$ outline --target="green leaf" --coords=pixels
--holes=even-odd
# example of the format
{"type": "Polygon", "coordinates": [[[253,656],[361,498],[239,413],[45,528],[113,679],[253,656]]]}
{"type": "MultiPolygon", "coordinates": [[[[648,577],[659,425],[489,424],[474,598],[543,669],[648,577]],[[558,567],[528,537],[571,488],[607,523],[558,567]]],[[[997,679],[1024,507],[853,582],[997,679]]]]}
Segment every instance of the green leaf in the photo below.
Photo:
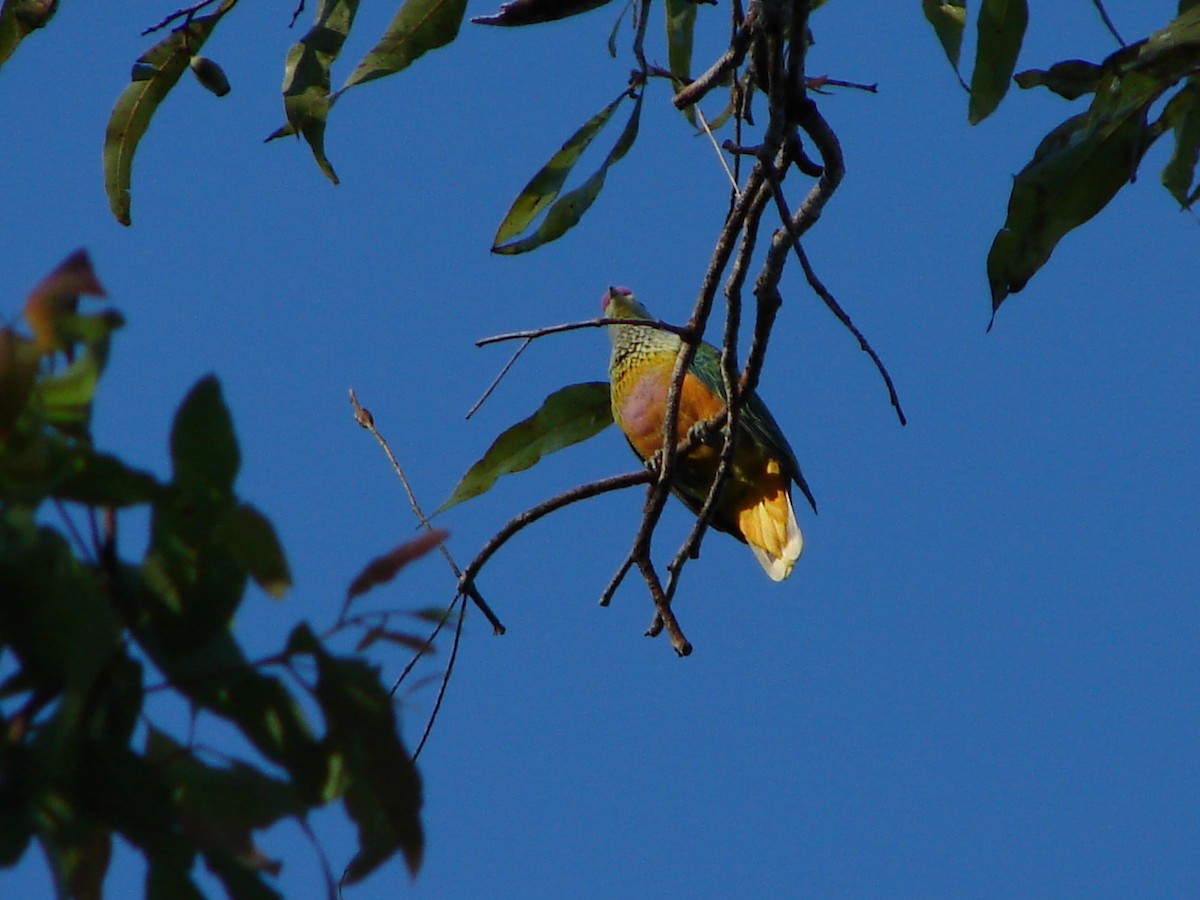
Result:
{"type": "MultiPolygon", "coordinates": [[[[598,169],[583,184],[557,199],[549,209],[541,223],[533,233],[524,238],[500,244],[500,232],[491,251],[501,254],[512,255],[529,251],[559,238],[577,224],[595,200],[603,186],[609,168],[624,157],[636,139],[642,105],[642,95],[638,94],[630,118],[617,141],[598,169]]],[[[545,205],[538,197],[537,204],[545,205]]],[[[500,230],[509,221],[507,217],[500,230]]],[[[529,191],[528,185],[522,195],[529,191]]]]}
{"type": "Polygon", "coordinates": [[[42,377],[34,387],[32,398],[44,419],[65,432],[78,435],[86,434],[90,420],[93,399],[101,371],[101,362],[90,349],[77,359],[64,372],[42,377]]]}
{"type": "Polygon", "coordinates": [[[592,437],[612,423],[610,392],[607,382],[588,382],[568,386],[550,394],[534,414],[503,432],[480,460],[473,464],[449,497],[438,509],[438,513],[487,491],[500,476],[528,469],[546,455],[592,437]]]}
{"type": "Polygon", "coordinates": [[[228,509],[217,523],[215,529],[215,538],[241,567],[245,569],[262,589],[275,599],[281,597],[292,584],[290,572],[282,547],[270,521],[254,507],[241,503],[228,509]]]}
{"type": "Polygon", "coordinates": [[[130,194],[132,162],[139,143],[159,105],[188,68],[192,56],[197,53],[220,20],[236,0],[225,0],[214,14],[191,19],[187,26],[174,31],[141,56],[134,65],[130,83],[121,94],[110,116],[106,131],[103,154],[104,179],[111,210],[120,224],[130,225],[130,194]]]}
{"type": "Polygon", "coordinates": [[[175,483],[191,492],[206,494],[210,492],[226,497],[231,496],[236,475],[240,465],[240,456],[229,411],[225,405],[219,383],[211,374],[197,382],[182,403],[174,420],[170,440],[175,483]]]}
{"type": "MultiPolygon", "coordinates": [[[[676,90],[691,81],[691,69],[694,28],[697,15],[697,4],[691,0],[666,0],[665,5],[669,68],[677,83],[676,90]]],[[[694,106],[690,105],[683,110],[691,125],[696,126],[694,106]]]]}
{"type": "Polygon", "coordinates": [[[541,211],[555,199],[579,158],[611,118],[616,109],[628,94],[624,92],[582,125],[525,186],[513,203],[501,223],[494,239],[494,247],[525,231],[541,211]]]}
{"type": "Polygon", "coordinates": [[[1094,93],[1098,82],[1104,71],[1104,67],[1084,60],[1074,59],[1059,62],[1053,65],[1048,70],[1030,69],[1015,75],[1015,82],[1023,89],[1029,89],[1036,86],[1043,86],[1069,100],[1074,100],[1085,94],[1094,93]]]}
{"type": "Polygon", "coordinates": [[[521,26],[557,20],[577,15],[607,4],[611,0],[514,0],[502,4],[498,12],[491,15],[473,17],[471,21],[476,24],[500,26],[521,26]]]}
{"type": "Polygon", "coordinates": [[[347,868],[344,880],[348,885],[358,882],[396,852],[401,852],[412,875],[420,868],[425,841],[419,815],[423,803],[420,777],[400,738],[391,696],[381,683],[376,669],[359,659],[337,658],[317,646],[314,653],[319,670],[315,693],[327,725],[327,741],[335,755],[343,761],[346,779],[344,800],[347,812],[357,825],[360,850],[347,868]]]}
{"type": "Polygon", "coordinates": [[[958,72],[962,40],[966,19],[966,0],[950,0],[946,3],[939,0],[922,0],[924,15],[933,28],[938,39],[953,69],[958,72]]]}
{"type": "Polygon", "coordinates": [[[1090,109],[1061,123],[1044,138],[1031,160],[1014,179],[1005,225],[997,234],[989,253],[987,266],[994,314],[1009,293],[1020,291],[1036,271],[1046,263],[1061,237],[1097,214],[1135,173],[1139,161],[1155,136],[1146,125],[1148,108],[1166,88],[1157,78],[1131,71],[1124,76],[1108,75],[1101,81],[1090,109]]]}
{"type": "Polygon", "coordinates": [[[1027,0],[983,0],[977,23],[978,32],[976,58],[972,76],[968,116],[970,124],[977,124],[994,111],[1008,90],[1028,21],[1027,0]]]}
{"type": "Polygon", "coordinates": [[[26,407],[35,385],[41,354],[34,343],[8,327],[0,327],[0,442],[4,441],[26,407]]]}
{"type": "Polygon", "coordinates": [[[0,67],[11,56],[19,43],[33,31],[46,25],[57,10],[57,0],[5,0],[0,8],[0,67]]]}
{"type": "Polygon", "coordinates": [[[405,0],[379,41],[366,55],[352,72],[339,93],[343,92],[352,86],[397,73],[427,52],[452,42],[457,36],[466,7],[466,0],[405,0]]]}
{"type": "Polygon", "coordinates": [[[63,537],[51,529],[19,522],[11,516],[0,520],[0,616],[0,633],[25,670],[52,694],[65,687],[83,697],[117,647],[120,627],[115,613],[102,594],[96,573],[76,559],[63,537]]]}
{"type": "Polygon", "coordinates": [[[79,448],[70,475],[53,489],[53,495],[61,499],[96,506],[126,507],[148,502],[160,495],[164,487],[149,473],[130,467],[117,457],[93,451],[89,448],[79,448]]]}
{"type": "Polygon", "coordinates": [[[1194,80],[1183,87],[1169,102],[1163,116],[1170,124],[1174,131],[1175,145],[1170,159],[1162,171],[1162,183],[1183,208],[1189,207],[1195,199],[1191,196],[1197,162],[1200,157],[1200,86],[1194,80]]]}
{"type": "Polygon", "coordinates": [[[288,52],[286,60],[283,93],[287,124],[268,137],[268,141],[281,136],[299,134],[304,137],[320,169],[335,184],[340,183],[325,153],[324,142],[327,116],[332,104],[330,93],[332,65],[340,53],[353,23],[360,0],[323,0],[316,10],[316,23],[288,52]]]}

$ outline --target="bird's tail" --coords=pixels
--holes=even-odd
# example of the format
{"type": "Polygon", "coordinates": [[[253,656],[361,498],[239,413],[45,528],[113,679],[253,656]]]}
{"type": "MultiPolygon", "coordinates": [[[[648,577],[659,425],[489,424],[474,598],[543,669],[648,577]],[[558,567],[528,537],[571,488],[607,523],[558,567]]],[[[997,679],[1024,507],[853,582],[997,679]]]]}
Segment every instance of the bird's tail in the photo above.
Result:
{"type": "Polygon", "coordinates": [[[761,488],[738,513],[738,526],[757,559],[770,578],[778,582],[788,577],[803,548],[803,537],[797,522],[788,489],[788,480],[774,459],[768,463],[766,475],[761,482],[761,488]]]}

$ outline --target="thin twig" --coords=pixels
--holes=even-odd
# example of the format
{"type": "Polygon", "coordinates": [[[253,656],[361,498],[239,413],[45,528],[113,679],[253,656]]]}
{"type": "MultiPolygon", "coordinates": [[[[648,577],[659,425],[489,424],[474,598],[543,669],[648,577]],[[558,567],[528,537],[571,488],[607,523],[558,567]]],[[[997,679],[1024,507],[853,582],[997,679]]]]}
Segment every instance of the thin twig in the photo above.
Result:
{"type": "Polygon", "coordinates": [[[686,327],[677,326],[659,319],[618,319],[607,317],[598,317],[593,319],[560,324],[490,336],[476,340],[475,345],[481,347],[498,342],[523,339],[530,340],[547,335],[579,329],[615,325],[646,326],[674,333],[685,339],[690,335],[686,327]]]}
{"type": "Polygon", "coordinates": [[[450,654],[439,687],[434,706],[427,721],[423,734],[412,755],[413,763],[417,760],[430,735],[444,699],[455,663],[462,635],[465,617],[466,601],[464,596],[460,601],[458,618],[456,624],[450,654]]]}
{"type": "Polygon", "coordinates": [[[305,8],[305,0],[300,0],[293,11],[288,27],[290,29],[294,27],[299,17],[305,8]]]}
{"type": "Polygon", "coordinates": [[[156,24],[147,28],[141,32],[141,36],[146,36],[157,31],[161,30],[180,18],[185,18],[190,21],[196,13],[218,1],[216,0],[201,0],[189,7],[181,8],[170,14],[156,24]]]}
{"type": "Polygon", "coordinates": [[[474,405],[467,412],[465,418],[469,420],[478,410],[493,392],[531,342],[533,338],[528,336],[511,357],[474,405]]]}
{"type": "Polygon", "coordinates": [[[646,469],[610,477],[572,488],[542,502],[511,519],[485,543],[476,556],[465,568],[459,580],[459,591],[473,591],[474,579],[487,561],[512,537],[524,528],[563,506],[607,492],[649,482],[654,478],[653,474],[646,469]]]}
{"type": "MultiPolygon", "coordinates": [[[[884,382],[889,394],[889,399],[896,412],[901,425],[906,425],[907,421],[893,381],[884,363],[865,337],[817,275],[803,248],[798,235],[793,235],[793,249],[809,284],[822,300],[826,306],[853,335],[859,343],[860,349],[868,354],[884,382]]],[[[788,209],[786,199],[779,184],[773,180],[772,184],[774,197],[782,219],[788,224],[789,230],[793,228],[793,218],[788,209]]]]}
{"type": "MultiPolygon", "coordinates": [[[[355,418],[359,425],[366,429],[375,437],[391,463],[404,488],[414,513],[425,529],[430,532],[434,530],[421,508],[410,483],[387,442],[375,426],[373,417],[367,409],[361,406],[353,389],[349,389],[349,395],[355,418]]],[[[492,626],[494,634],[501,635],[505,633],[505,628],[472,584],[467,593],[492,626]]],[[[457,565],[443,544],[440,549],[455,575],[461,581],[462,575],[457,565]]]]}
{"type": "Polygon", "coordinates": [[[1109,31],[1122,47],[1126,46],[1126,42],[1119,33],[1104,6],[1102,0],[1093,0],[1093,4],[1099,13],[1104,24],[1109,31]]]}
{"type": "MultiPolygon", "coordinates": [[[[427,646],[432,646],[434,641],[448,620],[455,606],[463,596],[458,593],[447,607],[439,619],[436,625],[425,642],[427,646]]],[[[413,655],[393,684],[389,692],[393,696],[400,686],[407,678],[425,652],[421,650],[413,655]]]]}

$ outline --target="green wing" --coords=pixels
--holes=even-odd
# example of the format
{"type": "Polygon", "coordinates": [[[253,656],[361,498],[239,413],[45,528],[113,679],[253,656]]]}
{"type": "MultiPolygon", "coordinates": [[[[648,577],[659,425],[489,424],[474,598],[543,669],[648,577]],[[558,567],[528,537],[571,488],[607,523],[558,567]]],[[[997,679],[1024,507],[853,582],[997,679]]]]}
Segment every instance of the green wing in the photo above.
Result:
{"type": "MultiPolygon", "coordinates": [[[[751,394],[744,406],[739,422],[743,431],[768,449],[779,461],[784,470],[800,489],[815,512],[817,508],[815,499],[803,475],[795,454],[777,422],[763,401],[755,394],[751,394]]],[[[724,400],[726,396],[720,365],[720,351],[709,343],[703,341],[697,348],[690,371],[724,400]]]]}

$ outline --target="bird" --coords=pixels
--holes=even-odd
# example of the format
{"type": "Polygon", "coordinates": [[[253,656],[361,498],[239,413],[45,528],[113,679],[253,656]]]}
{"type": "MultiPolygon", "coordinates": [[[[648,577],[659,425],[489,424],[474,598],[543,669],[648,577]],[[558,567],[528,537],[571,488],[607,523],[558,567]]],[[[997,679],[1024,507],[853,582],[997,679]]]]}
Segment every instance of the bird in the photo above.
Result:
{"type": "MultiPolygon", "coordinates": [[[[714,507],[711,525],[747,544],[771,580],[780,581],[788,577],[804,546],[791,499],[791,485],[798,486],[815,511],[817,507],[790,445],[772,414],[756,393],[747,395],[738,419],[738,436],[730,474],[714,507]]],[[[612,345],[609,374],[612,415],[636,454],[646,463],[662,448],[664,418],[675,362],[683,341],[677,334],[657,327],[616,322],[607,325],[612,345]]],[[[727,405],[718,349],[707,342],[700,342],[681,385],[676,440],[682,443],[693,427],[720,414],[727,405]]],[[[694,513],[699,514],[715,477],[720,457],[719,443],[701,443],[678,459],[672,491],[694,513]]],[[[654,320],[628,287],[609,287],[601,298],[604,318],[654,320]]]]}

